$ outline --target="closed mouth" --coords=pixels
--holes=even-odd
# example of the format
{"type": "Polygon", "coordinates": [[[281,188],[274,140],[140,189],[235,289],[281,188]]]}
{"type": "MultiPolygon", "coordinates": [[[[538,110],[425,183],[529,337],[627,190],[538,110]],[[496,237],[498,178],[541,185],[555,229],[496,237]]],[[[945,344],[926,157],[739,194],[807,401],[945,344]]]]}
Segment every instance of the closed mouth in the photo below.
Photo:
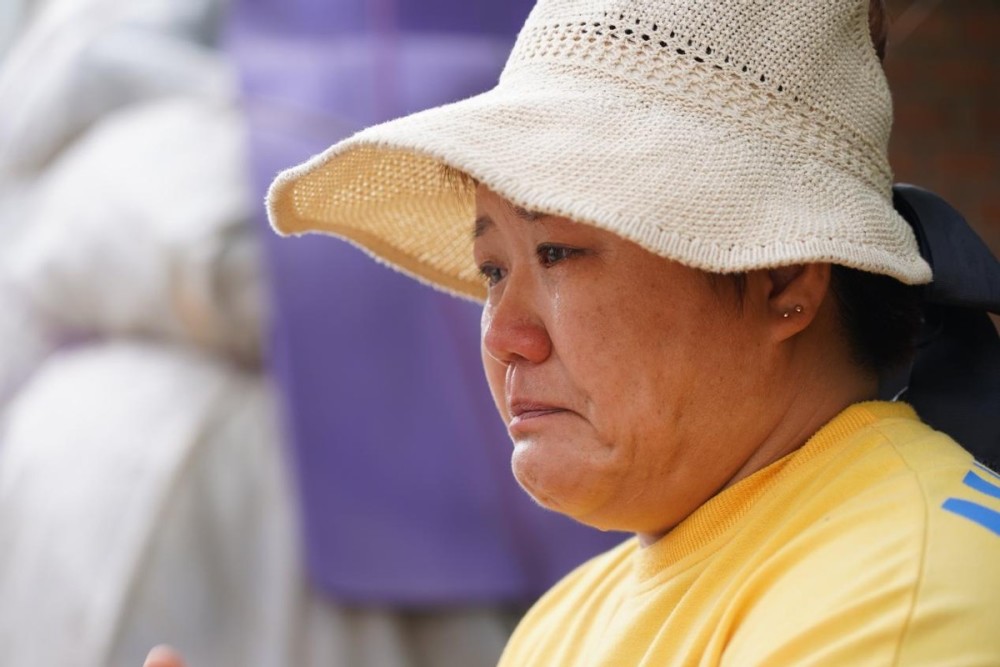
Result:
{"type": "Polygon", "coordinates": [[[556,414],[569,412],[567,409],[554,405],[536,402],[522,401],[511,402],[510,409],[511,419],[508,428],[539,418],[556,414]]]}

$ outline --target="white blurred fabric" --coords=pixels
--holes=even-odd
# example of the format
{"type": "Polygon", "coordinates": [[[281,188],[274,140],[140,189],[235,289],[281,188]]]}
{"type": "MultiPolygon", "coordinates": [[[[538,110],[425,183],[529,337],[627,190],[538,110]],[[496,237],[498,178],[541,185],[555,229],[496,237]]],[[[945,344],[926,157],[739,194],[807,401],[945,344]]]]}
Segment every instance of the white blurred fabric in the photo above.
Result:
{"type": "Polygon", "coordinates": [[[471,667],[494,664],[517,615],[498,608],[411,611],[343,607],[310,588],[301,565],[296,508],[286,477],[275,413],[276,400],[260,368],[263,288],[256,233],[249,224],[256,206],[245,181],[243,127],[232,69],[213,47],[222,0],[24,0],[0,17],[18,28],[0,32],[0,667],[137,667],[153,644],[172,643],[195,667],[471,667]]]}
{"type": "Polygon", "coordinates": [[[252,231],[247,224],[252,200],[243,174],[243,122],[231,102],[185,97],[168,97],[127,107],[110,114],[66,149],[36,181],[32,210],[26,213],[27,228],[12,241],[6,264],[14,290],[26,296],[49,320],[82,333],[107,335],[136,334],[156,335],[206,346],[251,360],[259,356],[257,330],[261,321],[258,267],[252,231]]]}
{"type": "Polygon", "coordinates": [[[4,423],[0,496],[0,665],[138,665],[152,644],[174,641],[197,665],[288,665],[290,604],[299,594],[291,505],[278,451],[271,396],[261,377],[187,348],[134,342],[111,342],[63,351],[53,356],[11,402],[4,423]]]}
{"type": "Polygon", "coordinates": [[[40,168],[83,130],[109,112],[137,101],[178,94],[213,96],[222,88],[234,88],[228,69],[211,47],[211,37],[224,4],[218,0],[50,0],[34,3],[34,13],[4,56],[0,79],[0,174],[29,172],[40,168]]]}

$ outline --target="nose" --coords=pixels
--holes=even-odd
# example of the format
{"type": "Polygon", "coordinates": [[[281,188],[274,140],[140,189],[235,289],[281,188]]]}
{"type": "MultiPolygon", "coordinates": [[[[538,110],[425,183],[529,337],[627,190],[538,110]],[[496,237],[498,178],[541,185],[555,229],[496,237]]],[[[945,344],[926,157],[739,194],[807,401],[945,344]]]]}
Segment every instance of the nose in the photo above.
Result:
{"type": "Polygon", "coordinates": [[[481,333],[483,349],[489,357],[505,365],[524,360],[535,364],[543,362],[551,354],[552,343],[531,289],[527,283],[518,283],[511,274],[499,295],[491,297],[484,306],[481,323],[481,333]]]}

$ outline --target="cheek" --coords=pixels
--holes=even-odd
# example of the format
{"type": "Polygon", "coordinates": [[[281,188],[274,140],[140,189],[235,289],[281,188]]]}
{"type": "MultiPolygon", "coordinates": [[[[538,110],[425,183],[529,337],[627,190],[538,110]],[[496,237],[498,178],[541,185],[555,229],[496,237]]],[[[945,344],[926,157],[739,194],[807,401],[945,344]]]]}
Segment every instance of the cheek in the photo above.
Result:
{"type": "MultiPolygon", "coordinates": [[[[625,471],[614,470],[617,477],[650,475],[670,480],[687,457],[698,458],[698,452],[691,450],[705,424],[705,415],[700,414],[705,393],[722,371],[704,350],[715,343],[705,340],[706,331],[694,329],[686,319],[672,317],[650,304],[642,304],[642,308],[618,308],[616,313],[594,313],[598,325],[590,328],[596,335],[586,344],[565,348],[573,360],[566,366],[573,369],[574,382],[583,389],[589,408],[588,418],[602,444],[625,471]]],[[[718,412],[712,409],[712,419],[718,419],[718,412]]]]}
{"type": "Polygon", "coordinates": [[[562,331],[569,332],[559,349],[565,360],[565,367],[592,411],[590,415],[595,427],[615,446],[627,447],[649,423],[669,412],[670,405],[681,388],[678,375],[682,363],[698,350],[688,350],[688,345],[679,340],[675,325],[631,308],[605,307],[594,310],[562,327],[562,331]]]}

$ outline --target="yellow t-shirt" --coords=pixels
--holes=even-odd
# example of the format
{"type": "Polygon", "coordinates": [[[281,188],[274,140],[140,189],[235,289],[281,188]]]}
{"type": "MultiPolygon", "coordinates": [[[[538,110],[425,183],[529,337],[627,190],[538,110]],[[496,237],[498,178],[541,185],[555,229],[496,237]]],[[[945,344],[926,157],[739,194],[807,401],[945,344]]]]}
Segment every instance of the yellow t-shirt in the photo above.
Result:
{"type": "Polygon", "coordinates": [[[718,494],[655,544],[643,549],[633,539],[583,565],[561,581],[531,609],[513,635],[499,664],[510,667],[575,665],[630,666],[721,665],[735,667],[910,665],[1000,666],[1000,478],[978,464],[948,437],[922,424],[908,405],[875,402],[853,405],[830,422],[797,451],[718,494]]]}

